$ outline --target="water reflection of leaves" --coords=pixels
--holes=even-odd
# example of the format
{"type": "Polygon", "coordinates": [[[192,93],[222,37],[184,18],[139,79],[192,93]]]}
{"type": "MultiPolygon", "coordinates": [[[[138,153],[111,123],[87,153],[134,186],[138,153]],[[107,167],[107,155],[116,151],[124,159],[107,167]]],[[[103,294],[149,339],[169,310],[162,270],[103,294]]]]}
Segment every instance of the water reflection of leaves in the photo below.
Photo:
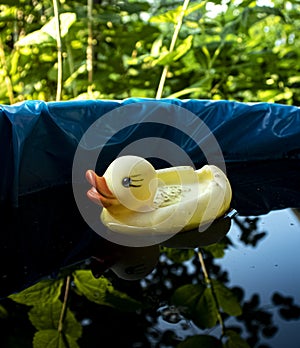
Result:
{"type": "Polygon", "coordinates": [[[258,230],[258,226],[259,218],[257,217],[246,217],[242,219],[237,217],[233,217],[236,224],[240,229],[242,233],[241,234],[240,239],[244,244],[249,245],[256,247],[257,243],[266,236],[266,232],[265,231],[259,232],[258,230]]]}
{"type": "MultiPolygon", "coordinates": [[[[232,244],[229,235],[217,244],[201,248],[203,265],[193,249],[182,249],[161,247],[160,261],[152,273],[141,281],[128,282],[121,279],[111,270],[96,280],[88,270],[71,270],[68,276],[72,278],[68,299],[64,300],[66,273],[61,280],[44,280],[21,292],[10,296],[15,302],[33,307],[28,309],[29,317],[36,329],[34,341],[35,347],[39,347],[46,342],[53,340],[65,347],[96,347],[90,344],[99,334],[105,335],[116,344],[120,342],[118,336],[121,331],[128,342],[124,346],[131,347],[135,344],[145,347],[161,347],[166,346],[180,348],[184,347],[197,348],[201,345],[207,347],[242,348],[257,347],[262,343],[261,338],[273,337],[278,329],[274,323],[274,304],[283,320],[294,320],[300,318],[300,307],[295,304],[293,298],[277,293],[272,296],[272,308],[261,305],[259,295],[255,294],[247,302],[244,298],[244,290],[238,287],[229,288],[229,273],[220,266],[215,264],[215,258],[222,257],[227,247],[232,244]],[[62,329],[58,330],[62,309],[66,305],[62,329]],[[90,323],[86,328],[82,323],[88,318],[90,323]],[[168,324],[167,328],[160,326],[161,320],[168,324]],[[176,335],[178,327],[184,333],[180,336],[176,335]],[[39,323],[37,317],[43,318],[39,323]],[[52,317],[51,323],[46,320],[52,317]],[[78,332],[83,332],[80,338],[78,332]],[[108,327],[113,323],[113,328],[108,327]]],[[[252,221],[239,218],[239,222],[249,231],[250,237],[244,241],[253,246],[253,238],[257,233],[258,225],[257,220],[252,221]]]]}
{"type": "Polygon", "coordinates": [[[34,334],[33,345],[35,347],[48,347],[50,343],[54,347],[79,347],[76,342],[82,336],[82,327],[73,314],[69,309],[67,309],[64,320],[63,330],[59,330],[59,320],[63,304],[57,300],[56,301],[33,307],[29,312],[29,318],[31,322],[38,331],[34,334]]]}
{"type": "Polygon", "coordinates": [[[37,330],[34,335],[33,340],[33,347],[57,346],[58,347],[70,347],[74,348],[79,347],[76,341],[82,336],[82,327],[73,314],[70,309],[65,307],[65,303],[60,302],[61,291],[64,283],[62,279],[58,280],[44,280],[18,293],[16,293],[8,297],[16,302],[32,307],[31,308],[28,313],[31,323],[37,330]]]}
{"type": "Polygon", "coordinates": [[[248,342],[254,347],[260,340],[260,334],[262,333],[264,337],[271,337],[275,335],[278,329],[273,323],[273,315],[265,309],[260,305],[260,298],[258,294],[253,294],[250,300],[244,302],[243,307],[243,314],[237,319],[245,324],[247,331],[252,335],[248,338],[248,342]]]}
{"type": "Polygon", "coordinates": [[[18,303],[23,304],[29,306],[37,306],[43,303],[52,302],[58,300],[60,296],[63,283],[63,279],[53,280],[43,280],[39,282],[32,286],[31,286],[20,292],[10,295],[9,298],[18,303]]]}
{"type": "Polygon", "coordinates": [[[204,282],[197,284],[187,284],[175,290],[171,300],[178,308],[185,308],[186,316],[196,324],[202,330],[213,328],[219,323],[221,328],[222,334],[219,340],[212,336],[195,336],[198,337],[195,341],[188,339],[185,341],[188,347],[196,347],[196,344],[200,344],[199,339],[204,337],[208,340],[205,346],[210,347],[216,346],[216,341],[220,347],[221,345],[221,338],[226,338],[225,346],[230,347],[234,346],[238,342],[244,344],[240,347],[247,347],[247,343],[236,333],[231,330],[227,336],[227,329],[224,324],[224,319],[226,316],[240,316],[242,313],[242,309],[237,297],[230,289],[221,282],[215,279],[211,279],[207,271],[201,251],[197,251],[204,276],[204,282]]]}
{"type": "Polygon", "coordinates": [[[288,296],[284,296],[281,294],[277,292],[275,292],[272,297],[272,301],[275,305],[280,307],[279,312],[280,316],[284,319],[286,320],[290,320],[299,319],[300,317],[300,307],[295,304],[294,305],[294,300],[293,298],[288,296]]]}
{"type": "MultiPolygon", "coordinates": [[[[33,348],[46,347],[59,347],[78,348],[77,340],[82,336],[82,326],[76,318],[74,314],[67,306],[67,301],[69,301],[70,275],[64,283],[64,279],[50,280],[43,280],[20,292],[9,296],[11,300],[31,307],[28,313],[29,318],[32,324],[36,329],[33,340],[33,348]],[[63,302],[60,300],[63,288],[65,291],[63,302]]],[[[143,307],[140,302],[135,300],[123,292],[115,290],[109,280],[103,277],[95,279],[90,271],[86,270],[78,270],[73,273],[73,289],[79,296],[84,295],[88,300],[97,304],[117,308],[126,312],[131,311],[133,312],[143,307]]]]}
{"type": "Polygon", "coordinates": [[[97,279],[93,277],[91,272],[84,270],[79,270],[74,273],[74,283],[79,294],[83,295],[89,300],[97,304],[111,306],[123,310],[130,311],[134,311],[141,308],[142,304],[129,296],[126,293],[115,290],[110,281],[104,277],[97,279]]]}

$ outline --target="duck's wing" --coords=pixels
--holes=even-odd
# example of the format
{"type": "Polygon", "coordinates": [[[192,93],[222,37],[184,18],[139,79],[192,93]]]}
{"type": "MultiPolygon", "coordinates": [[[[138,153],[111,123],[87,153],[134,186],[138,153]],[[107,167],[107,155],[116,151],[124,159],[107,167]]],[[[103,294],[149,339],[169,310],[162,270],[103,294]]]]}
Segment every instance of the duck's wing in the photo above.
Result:
{"type": "Polygon", "coordinates": [[[187,188],[180,185],[166,185],[164,186],[159,186],[156,193],[153,203],[155,208],[159,208],[175,204],[181,201],[182,195],[187,189],[187,188]]]}
{"type": "Polygon", "coordinates": [[[160,185],[180,185],[180,184],[192,181],[195,179],[195,169],[190,166],[176,166],[178,167],[173,167],[156,170],[157,175],[159,182],[160,185]]]}

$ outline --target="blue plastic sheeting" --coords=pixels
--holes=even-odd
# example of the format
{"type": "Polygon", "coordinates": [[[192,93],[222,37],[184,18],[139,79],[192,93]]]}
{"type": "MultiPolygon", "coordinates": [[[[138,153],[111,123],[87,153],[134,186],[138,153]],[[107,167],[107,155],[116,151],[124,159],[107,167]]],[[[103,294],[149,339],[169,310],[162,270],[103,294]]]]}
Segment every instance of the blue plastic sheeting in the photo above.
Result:
{"type": "MultiPolygon", "coordinates": [[[[131,98],[119,101],[99,100],[56,102],[28,101],[10,106],[0,105],[0,139],[1,143],[0,192],[1,200],[17,205],[20,196],[59,185],[71,183],[73,159],[76,149],[84,134],[92,124],[111,111],[130,104],[142,103],[134,110],[141,110],[127,116],[135,125],[119,132],[109,140],[105,128],[97,128],[99,145],[104,148],[99,168],[101,172],[116,157],[123,147],[138,139],[145,137],[154,137],[165,138],[175,143],[186,152],[193,162],[196,168],[201,167],[206,161],[200,150],[201,144],[196,144],[180,131],[185,120],[175,112],[171,127],[162,123],[155,124],[151,120],[151,110],[159,105],[169,116],[173,105],[184,108],[203,121],[216,138],[224,157],[226,165],[229,169],[237,165],[237,172],[248,163],[258,161],[272,161],[273,165],[282,161],[297,161],[300,156],[300,109],[295,106],[265,103],[243,103],[231,101],[191,100],[164,99],[159,100],[131,98]]],[[[95,144],[86,144],[86,152],[94,150],[95,144]]],[[[239,178],[235,177],[232,170],[233,178],[238,182],[239,178]]],[[[192,132],[198,132],[197,126],[192,132]]],[[[196,126],[191,124],[190,129],[196,126]]]]}

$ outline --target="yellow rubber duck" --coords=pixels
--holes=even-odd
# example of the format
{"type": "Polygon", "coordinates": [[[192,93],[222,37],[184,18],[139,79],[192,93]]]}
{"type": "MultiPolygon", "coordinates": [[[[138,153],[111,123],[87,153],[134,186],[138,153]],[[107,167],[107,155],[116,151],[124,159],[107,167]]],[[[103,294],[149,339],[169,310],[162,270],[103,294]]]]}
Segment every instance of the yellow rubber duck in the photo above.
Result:
{"type": "Polygon", "coordinates": [[[214,165],[205,165],[200,169],[196,170],[190,166],[179,166],[156,170],[149,161],[141,157],[129,155],[116,158],[109,166],[102,177],[91,170],[86,171],[86,178],[93,187],[86,193],[91,200],[103,206],[101,217],[102,222],[109,230],[121,233],[132,234],[168,234],[173,235],[178,232],[199,228],[201,233],[201,226],[206,225],[227,212],[230,207],[232,192],[229,181],[224,172],[214,165]]]}

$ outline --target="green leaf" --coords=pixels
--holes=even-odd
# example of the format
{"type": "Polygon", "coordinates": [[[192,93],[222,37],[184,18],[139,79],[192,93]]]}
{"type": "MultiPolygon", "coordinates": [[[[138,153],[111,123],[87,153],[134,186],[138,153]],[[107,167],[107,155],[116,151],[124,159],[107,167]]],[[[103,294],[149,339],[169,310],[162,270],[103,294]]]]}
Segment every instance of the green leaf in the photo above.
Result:
{"type": "Polygon", "coordinates": [[[219,305],[223,310],[226,313],[232,316],[238,316],[242,314],[242,309],[240,304],[234,293],[222,283],[216,280],[212,280],[213,288],[219,305]]]}
{"type": "Polygon", "coordinates": [[[150,9],[150,4],[147,2],[139,2],[135,1],[137,2],[129,2],[131,3],[123,2],[119,2],[118,5],[120,7],[121,11],[125,11],[130,14],[135,14],[141,12],[141,11],[146,12],[150,9]]]}
{"type": "Polygon", "coordinates": [[[55,45],[56,42],[53,37],[48,34],[49,33],[44,32],[41,30],[37,30],[29,34],[17,41],[15,45],[18,47],[36,45],[47,45],[47,44],[51,45],[55,45]]]}
{"type": "MultiPolygon", "coordinates": [[[[61,36],[62,38],[67,35],[68,32],[70,27],[76,22],[76,14],[72,12],[68,12],[60,14],[60,22],[61,36]]],[[[49,22],[44,25],[40,30],[50,35],[56,42],[57,36],[56,25],[56,21],[53,17],[49,22]]]]}
{"type": "Polygon", "coordinates": [[[79,348],[79,346],[73,338],[68,335],[64,335],[56,330],[42,330],[36,332],[33,339],[33,348],[42,348],[40,347],[49,348],[79,348]]]}
{"type": "Polygon", "coordinates": [[[87,68],[85,63],[83,63],[83,64],[79,66],[77,70],[72,73],[66,80],[64,84],[64,87],[67,88],[72,86],[72,84],[76,84],[77,78],[78,80],[79,75],[81,75],[87,72],[87,68]]]}
{"type": "Polygon", "coordinates": [[[187,16],[192,13],[200,9],[206,5],[206,1],[200,1],[199,3],[191,4],[187,9],[185,12],[185,16],[187,16]]]}
{"type": "Polygon", "coordinates": [[[240,337],[240,335],[236,332],[232,330],[226,330],[225,335],[227,338],[227,339],[224,345],[225,348],[250,348],[250,347],[246,341],[240,337]]]}
{"type": "MultiPolygon", "coordinates": [[[[55,45],[57,37],[56,27],[56,23],[55,18],[51,18],[49,22],[44,25],[41,29],[34,31],[17,41],[15,45],[18,47],[24,46],[37,45],[55,45]]],[[[67,35],[69,29],[76,20],[76,14],[68,12],[60,14],[61,38],[67,35]]]]}
{"type": "Polygon", "coordinates": [[[216,243],[211,245],[203,247],[204,250],[209,252],[214,258],[223,258],[225,254],[225,251],[226,245],[221,243],[216,243]]]}
{"type": "MultiPolygon", "coordinates": [[[[182,10],[182,6],[178,6],[176,9],[170,10],[162,14],[157,15],[150,18],[150,22],[153,23],[172,23],[177,24],[179,15],[181,14],[182,10]]],[[[193,4],[186,10],[184,15],[186,16],[205,6],[205,1],[201,1],[200,3],[193,4]]]]}
{"type": "MultiPolygon", "coordinates": [[[[180,91],[174,93],[169,96],[169,98],[178,98],[188,94],[195,93],[199,93],[203,92],[204,89],[201,87],[192,87],[190,88],[186,88],[180,91]]],[[[212,78],[208,77],[202,80],[203,84],[207,81],[211,79],[212,78]]]]}
{"type": "Polygon", "coordinates": [[[174,61],[178,60],[181,57],[190,50],[191,46],[192,46],[193,36],[194,35],[189,35],[188,37],[184,39],[182,43],[175,49],[176,54],[174,58],[174,61]]]}
{"type": "Polygon", "coordinates": [[[182,263],[182,262],[190,260],[195,254],[194,250],[192,249],[177,249],[173,248],[161,247],[161,251],[164,252],[169,259],[176,263],[182,263]]]}
{"type": "Polygon", "coordinates": [[[7,317],[8,315],[8,313],[6,309],[1,305],[0,306],[0,318],[2,319],[7,317]]]}
{"type": "Polygon", "coordinates": [[[149,21],[152,23],[172,23],[176,24],[178,20],[179,15],[180,15],[182,10],[182,6],[178,6],[176,9],[167,11],[167,12],[151,17],[149,21]]]}
{"type": "Polygon", "coordinates": [[[173,62],[176,61],[189,51],[192,45],[193,37],[194,36],[190,35],[185,39],[183,41],[174,51],[170,52],[163,52],[159,58],[153,62],[153,65],[159,64],[160,65],[169,65],[173,62]]]}
{"type": "Polygon", "coordinates": [[[86,297],[91,301],[100,304],[106,304],[106,293],[109,291],[113,291],[113,287],[111,283],[104,277],[98,279],[94,278],[91,272],[87,270],[77,270],[74,274],[74,283],[78,291],[86,297]]]}
{"type": "Polygon", "coordinates": [[[202,294],[196,306],[194,316],[193,314],[193,319],[196,325],[201,329],[210,328],[216,325],[218,318],[218,312],[215,300],[212,293],[212,289],[209,287],[207,287],[202,294]]]}
{"type": "Polygon", "coordinates": [[[52,302],[56,301],[59,297],[61,292],[61,288],[63,284],[63,279],[58,280],[43,280],[30,287],[29,287],[22,291],[18,293],[10,295],[9,298],[16,302],[30,306],[31,305],[39,305],[42,303],[52,302]]]}
{"type": "Polygon", "coordinates": [[[205,285],[193,284],[187,284],[178,288],[177,288],[172,296],[171,300],[174,305],[178,307],[182,307],[187,308],[189,313],[193,313],[194,310],[197,304],[205,289],[205,285]]]}
{"type": "Polygon", "coordinates": [[[97,279],[93,277],[92,273],[88,270],[79,270],[74,273],[74,282],[79,292],[83,295],[89,300],[93,302],[101,305],[105,305],[117,308],[121,310],[127,310],[134,311],[142,307],[141,303],[133,299],[126,294],[118,291],[114,289],[111,283],[104,277],[97,279]]]}
{"type": "Polygon", "coordinates": [[[196,336],[189,337],[182,342],[181,342],[175,347],[178,348],[222,348],[222,344],[220,340],[213,336],[207,335],[194,335],[196,336]]]}
{"type": "MultiPolygon", "coordinates": [[[[29,318],[32,324],[39,330],[58,329],[62,308],[62,302],[58,300],[54,302],[42,305],[34,306],[29,312],[29,318]]],[[[73,313],[67,308],[66,314],[63,321],[63,332],[71,337],[75,340],[81,337],[82,333],[82,327],[75,317],[73,313]]]]}
{"type": "Polygon", "coordinates": [[[153,43],[151,49],[151,54],[154,58],[155,57],[159,56],[161,47],[162,47],[163,37],[161,34],[153,43]]]}

